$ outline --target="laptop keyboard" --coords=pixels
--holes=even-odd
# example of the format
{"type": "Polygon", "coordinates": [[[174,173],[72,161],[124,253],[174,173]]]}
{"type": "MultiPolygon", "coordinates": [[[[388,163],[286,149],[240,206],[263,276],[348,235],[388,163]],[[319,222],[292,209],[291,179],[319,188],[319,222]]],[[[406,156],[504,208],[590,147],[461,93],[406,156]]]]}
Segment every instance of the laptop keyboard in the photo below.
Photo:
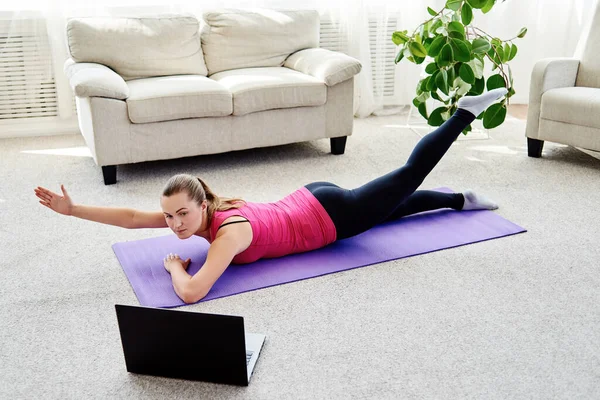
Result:
{"type": "Polygon", "coordinates": [[[248,365],[251,358],[253,354],[253,351],[246,351],[246,365],[248,365]]]}

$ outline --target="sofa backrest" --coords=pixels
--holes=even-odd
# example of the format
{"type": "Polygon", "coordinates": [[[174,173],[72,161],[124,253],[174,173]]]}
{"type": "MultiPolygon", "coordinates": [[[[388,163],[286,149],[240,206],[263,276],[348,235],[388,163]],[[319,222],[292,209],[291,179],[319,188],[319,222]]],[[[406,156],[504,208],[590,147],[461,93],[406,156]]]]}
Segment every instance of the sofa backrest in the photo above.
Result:
{"type": "Polygon", "coordinates": [[[591,20],[582,34],[576,55],[580,60],[580,64],[576,82],[576,86],[600,88],[600,1],[596,4],[596,8],[593,12],[594,14],[591,18],[591,20]]]}
{"type": "Polygon", "coordinates": [[[121,75],[126,80],[155,76],[187,74],[207,75],[199,33],[199,20],[191,15],[181,15],[160,15],[136,18],[126,17],[92,17],[72,18],[67,23],[67,41],[71,58],[77,62],[91,62],[105,65],[121,75]]]}
{"type": "Polygon", "coordinates": [[[319,38],[320,20],[318,12],[313,10],[291,10],[287,11],[260,9],[222,9],[203,13],[204,22],[201,32],[202,47],[209,75],[222,71],[241,68],[282,66],[286,58],[291,54],[297,51],[308,48],[315,48],[319,46],[319,38]]]}

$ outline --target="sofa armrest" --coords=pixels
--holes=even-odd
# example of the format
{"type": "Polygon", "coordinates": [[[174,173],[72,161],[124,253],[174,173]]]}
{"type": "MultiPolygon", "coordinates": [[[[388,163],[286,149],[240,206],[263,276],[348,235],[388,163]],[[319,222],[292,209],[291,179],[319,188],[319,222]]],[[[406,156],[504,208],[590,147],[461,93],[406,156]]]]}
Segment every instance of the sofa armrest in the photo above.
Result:
{"type": "Polygon", "coordinates": [[[65,62],[64,69],[65,74],[69,80],[70,85],[77,97],[104,97],[125,100],[129,95],[129,89],[126,83],[122,77],[111,69],[101,64],[93,63],[80,63],[70,59],[65,62]]]}
{"type": "Polygon", "coordinates": [[[320,48],[311,48],[298,51],[290,55],[284,62],[284,66],[317,78],[323,80],[327,86],[332,86],[347,80],[355,76],[361,71],[362,67],[361,63],[357,60],[349,56],[342,53],[320,48]]]}
{"type": "Polygon", "coordinates": [[[542,95],[547,91],[553,89],[567,87],[573,87],[576,81],[580,60],[572,58],[545,58],[535,63],[531,76],[526,135],[528,138],[539,139],[539,121],[541,109],[542,95]]]}

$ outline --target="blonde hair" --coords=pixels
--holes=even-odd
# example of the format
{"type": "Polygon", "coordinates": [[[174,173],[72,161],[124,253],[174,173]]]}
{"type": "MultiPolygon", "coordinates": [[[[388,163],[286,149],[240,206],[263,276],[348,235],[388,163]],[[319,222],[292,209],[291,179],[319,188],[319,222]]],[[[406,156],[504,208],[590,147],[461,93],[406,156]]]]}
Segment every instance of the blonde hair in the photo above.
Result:
{"type": "Polygon", "coordinates": [[[239,208],[245,204],[245,201],[239,198],[229,198],[219,197],[199,178],[189,174],[179,174],[170,178],[163,190],[162,195],[166,197],[183,192],[187,193],[190,199],[194,201],[200,206],[204,200],[207,200],[208,206],[207,208],[208,222],[209,226],[216,211],[225,211],[230,209],[239,208]]]}

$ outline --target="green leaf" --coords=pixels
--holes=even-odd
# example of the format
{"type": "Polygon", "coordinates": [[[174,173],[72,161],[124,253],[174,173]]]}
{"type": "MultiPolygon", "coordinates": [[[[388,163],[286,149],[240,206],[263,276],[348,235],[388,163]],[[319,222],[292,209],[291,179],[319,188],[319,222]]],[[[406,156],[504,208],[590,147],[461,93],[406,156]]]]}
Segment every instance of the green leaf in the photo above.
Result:
{"type": "Polygon", "coordinates": [[[482,76],[482,78],[476,79],[476,80],[470,91],[469,90],[468,95],[471,95],[476,96],[480,95],[484,92],[485,86],[485,80],[482,76]]]}
{"type": "Polygon", "coordinates": [[[453,67],[455,74],[455,76],[459,76],[460,75],[459,70],[460,72],[460,67],[461,67],[463,63],[461,62],[456,62],[453,67]]]}
{"type": "Polygon", "coordinates": [[[473,41],[472,47],[472,51],[477,54],[484,54],[488,52],[491,48],[491,46],[487,39],[483,38],[478,38],[473,41]]]}
{"type": "Polygon", "coordinates": [[[467,64],[462,64],[459,73],[460,78],[467,83],[472,84],[476,83],[475,82],[475,75],[472,68],[467,64]]]}
{"type": "Polygon", "coordinates": [[[450,116],[450,112],[448,111],[444,112],[443,113],[442,111],[441,116],[444,122],[448,120],[450,116]]]}
{"type": "Polygon", "coordinates": [[[480,79],[483,77],[484,63],[480,59],[476,58],[475,58],[467,63],[472,69],[474,73],[476,79],[480,79]]]}
{"type": "Polygon", "coordinates": [[[397,31],[392,34],[392,40],[394,44],[399,45],[404,44],[410,40],[410,37],[403,32],[397,31]]]}
{"type": "Polygon", "coordinates": [[[428,51],[428,55],[433,58],[437,57],[440,54],[441,50],[446,43],[446,37],[444,36],[437,36],[433,41],[430,46],[428,51]]]}
{"type": "Polygon", "coordinates": [[[527,28],[525,27],[520,30],[518,35],[516,36],[519,38],[524,38],[527,32],[527,28]]]}
{"type": "Polygon", "coordinates": [[[404,57],[404,48],[401,48],[398,53],[395,59],[395,64],[398,64],[404,57]]]}
{"type": "MultiPolygon", "coordinates": [[[[499,48],[495,46],[491,46],[493,47],[488,51],[488,56],[497,64],[501,64],[501,60],[500,55],[499,48]]],[[[500,51],[502,51],[501,49],[500,47],[500,51]]],[[[495,67],[494,65],[493,69],[495,67]]]]}
{"type": "Polygon", "coordinates": [[[503,63],[507,63],[509,59],[511,50],[511,48],[510,44],[506,43],[505,44],[503,50],[503,54],[502,61],[503,63]]]}
{"type": "Polygon", "coordinates": [[[446,7],[454,11],[458,11],[458,10],[463,2],[465,0],[447,0],[446,5],[446,7]]]}
{"type": "Polygon", "coordinates": [[[497,54],[498,62],[499,60],[498,64],[503,63],[504,55],[504,50],[502,46],[503,45],[500,45],[496,47],[495,48],[497,54]]]}
{"type": "Polygon", "coordinates": [[[467,62],[471,61],[471,57],[469,49],[465,42],[459,39],[451,38],[450,41],[454,55],[454,60],[458,61],[467,62]]]}
{"type": "Polygon", "coordinates": [[[412,104],[416,107],[418,108],[421,103],[422,102],[420,102],[418,97],[416,97],[412,100],[412,104]]]}
{"type": "Polygon", "coordinates": [[[432,76],[431,76],[428,82],[426,89],[429,92],[433,91],[438,88],[437,87],[435,82],[435,78],[432,76]]]}
{"type": "Polygon", "coordinates": [[[432,16],[436,16],[437,14],[437,12],[432,9],[433,8],[427,7],[427,9],[428,13],[432,16]]]}
{"type": "Polygon", "coordinates": [[[421,43],[415,42],[414,41],[409,43],[409,49],[412,55],[416,57],[424,58],[427,56],[427,52],[423,45],[421,43]]]}
{"type": "Polygon", "coordinates": [[[454,38],[459,39],[464,41],[466,39],[464,33],[459,31],[453,31],[448,33],[448,37],[450,38],[454,38]]]}
{"type": "Polygon", "coordinates": [[[425,72],[430,75],[434,73],[438,68],[435,62],[428,64],[425,69],[425,72]]]}
{"type": "Polygon", "coordinates": [[[471,7],[475,9],[479,9],[483,8],[486,4],[488,0],[466,0],[471,7]]]}
{"type": "Polygon", "coordinates": [[[499,74],[495,74],[488,78],[486,86],[488,91],[498,88],[506,87],[506,83],[503,77],[499,74]]]}
{"type": "Polygon", "coordinates": [[[428,124],[432,126],[438,126],[442,125],[444,121],[441,115],[442,113],[447,111],[447,107],[438,107],[431,113],[428,119],[428,124]]]}
{"type": "Polygon", "coordinates": [[[488,129],[492,129],[502,124],[505,120],[507,112],[506,106],[501,103],[497,103],[490,106],[485,112],[483,118],[483,124],[484,128],[488,129]]]}
{"type": "Polygon", "coordinates": [[[461,19],[464,26],[468,25],[472,22],[473,18],[473,12],[472,8],[469,4],[465,3],[462,8],[461,13],[461,19]]]}
{"type": "Polygon", "coordinates": [[[414,59],[415,64],[421,64],[425,61],[426,57],[421,57],[415,56],[414,59]]]}
{"type": "Polygon", "coordinates": [[[512,44],[511,47],[509,56],[508,61],[511,61],[516,55],[518,50],[516,45],[512,44]]]}
{"type": "Polygon", "coordinates": [[[430,94],[427,92],[423,92],[416,98],[420,104],[426,101],[430,98],[430,94]]]}
{"type": "Polygon", "coordinates": [[[428,52],[430,47],[432,42],[433,42],[433,38],[429,37],[424,40],[423,45],[428,52]]]}
{"type": "Polygon", "coordinates": [[[482,7],[481,11],[485,14],[489,12],[492,8],[494,5],[496,0],[487,0],[487,2],[484,7],[482,7]]]}
{"type": "Polygon", "coordinates": [[[438,66],[443,67],[447,66],[454,61],[453,54],[452,46],[450,44],[446,44],[442,49],[439,56],[436,61],[437,61],[438,66]]]}
{"type": "Polygon", "coordinates": [[[447,99],[446,101],[442,100],[440,96],[435,92],[431,92],[431,97],[440,102],[445,103],[443,104],[448,104],[448,103],[447,99]]]}
{"type": "Polygon", "coordinates": [[[428,91],[426,90],[428,82],[429,81],[431,77],[426,77],[420,81],[418,85],[418,89],[422,92],[428,91]]]}
{"type": "Polygon", "coordinates": [[[443,26],[443,21],[442,23],[441,19],[435,19],[431,25],[429,29],[429,31],[435,34],[437,29],[443,26]]]}
{"type": "Polygon", "coordinates": [[[472,131],[472,126],[470,124],[461,132],[465,135],[469,132],[472,131]]]}
{"type": "Polygon", "coordinates": [[[448,32],[459,32],[463,34],[464,37],[464,32],[465,30],[464,25],[459,22],[455,21],[452,21],[448,26],[448,32]]]}
{"type": "Polygon", "coordinates": [[[463,24],[457,21],[454,21],[448,24],[448,36],[452,38],[456,38],[461,40],[465,40],[465,29],[463,24]]]}
{"type": "Polygon", "coordinates": [[[449,90],[454,87],[454,82],[456,78],[456,76],[454,68],[450,68],[447,70],[448,80],[448,86],[449,90]]]}
{"type": "Polygon", "coordinates": [[[445,94],[448,95],[449,92],[448,87],[448,74],[446,70],[440,70],[440,72],[436,77],[435,83],[439,90],[445,94]]]}
{"type": "Polygon", "coordinates": [[[456,94],[457,96],[461,96],[461,97],[467,94],[471,89],[472,85],[465,82],[459,77],[456,81],[458,89],[457,88],[456,94]]]}
{"type": "Polygon", "coordinates": [[[419,112],[423,117],[423,118],[427,119],[429,118],[427,114],[426,103],[424,102],[418,106],[418,110],[419,112]]]}
{"type": "Polygon", "coordinates": [[[475,54],[472,53],[472,45],[470,41],[466,40],[464,42],[466,45],[469,52],[470,58],[471,59],[475,57],[475,54]]]}

